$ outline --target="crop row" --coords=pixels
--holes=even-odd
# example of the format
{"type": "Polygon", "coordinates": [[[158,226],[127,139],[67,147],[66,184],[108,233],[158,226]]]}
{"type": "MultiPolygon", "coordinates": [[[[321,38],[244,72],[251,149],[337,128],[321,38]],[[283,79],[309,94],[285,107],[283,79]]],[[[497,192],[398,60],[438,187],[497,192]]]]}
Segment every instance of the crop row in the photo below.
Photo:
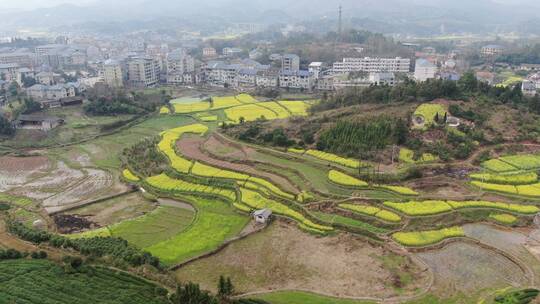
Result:
{"type": "Polygon", "coordinates": [[[163,191],[178,192],[187,193],[206,194],[215,195],[219,196],[224,197],[232,201],[236,201],[236,193],[232,190],[211,186],[201,184],[197,184],[176,179],[174,179],[164,174],[159,175],[150,177],[145,180],[151,186],[155,188],[163,191]]]}
{"type": "Polygon", "coordinates": [[[294,116],[306,116],[308,115],[307,110],[309,109],[309,105],[306,103],[302,101],[278,101],[278,103],[288,109],[289,112],[294,116]]]}
{"type": "Polygon", "coordinates": [[[399,243],[403,245],[412,247],[419,246],[425,246],[437,243],[445,239],[455,237],[461,237],[466,235],[461,227],[451,227],[437,230],[422,231],[412,232],[397,232],[392,234],[392,238],[399,243]]]}
{"type": "Polygon", "coordinates": [[[376,187],[381,188],[387,190],[403,195],[415,196],[418,195],[418,192],[417,192],[412,189],[408,187],[401,186],[385,185],[379,185],[376,187]]]}
{"type": "Polygon", "coordinates": [[[365,205],[343,203],[338,205],[341,208],[365,215],[367,215],[375,217],[388,222],[392,222],[396,223],[401,221],[401,217],[393,212],[382,209],[377,207],[365,205]]]}
{"type": "Polygon", "coordinates": [[[414,159],[414,151],[411,150],[406,148],[401,148],[399,152],[399,158],[400,162],[408,164],[409,164],[431,162],[438,160],[436,156],[430,153],[423,153],[419,159],[417,160],[414,159]]]}
{"type": "Polygon", "coordinates": [[[183,158],[178,156],[174,148],[176,142],[182,135],[186,133],[190,133],[203,134],[207,132],[208,128],[207,126],[200,124],[194,124],[192,125],[184,126],[168,130],[161,133],[162,138],[158,145],[158,149],[166,155],[171,163],[172,167],[179,172],[184,173],[188,173],[192,164],[192,162],[183,158]]]}
{"type": "Polygon", "coordinates": [[[520,155],[504,156],[497,159],[493,159],[486,161],[482,163],[482,167],[495,172],[500,173],[516,171],[521,170],[531,170],[540,168],[540,155],[527,154],[525,155],[520,155]]]}
{"type": "Polygon", "coordinates": [[[540,197],[540,183],[538,183],[527,185],[507,185],[499,184],[487,183],[476,181],[472,181],[471,184],[475,186],[485,190],[516,195],[531,197],[540,197]]]}
{"type": "Polygon", "coordinates": [[[519,219],[513,215],[509,214],[490,214],[489,217],[490,218],[500,223],[505,224],[512,224],[514,223],[519,219]]]}
{"type": "Polygon", "coordinates": [[[172,104],[174,109],[174,112],[178,114],[186,114],[190,113],[197,112],[205,111],[210,109],[210,103],[205,101],[199,101],[201,102],[185,103],[176,103],[172,104]]]}
{"type": "Polygon", "coordinates": [[[353,159],[348,158],[344,158],[334,154],[321,151],[315,150],[310,149],[305,152],[306,154],[322,160],[323,160],[338,164],[348,167],[355,168],[359,168],[361,164],[360,161],[353,159]]]}
{"type": "Polygon", "coordinates": [[[284,204],[278,202],[264,197],[255,191],[244,188],[240,188],[241,194],[241,202],[247,206],[256,209],[260,209],[267,208],[273,211],[274,213],[286,216],[293,219],[310,228],[324,233],[325,232],[333,230],[333,228],[326,226],[317,224],[306,218],[304,215],[297,211],[292,209],[284,204]]]}
{"type": "Polygon", "coordinates": [[[474,180],[490,183],[498,184],[515,185],[519,185],[532,184],[538,182],[538,176],[534,171],[529,173],[524,173],[518,174],[506,175],[487,173],[481,173],[471,174],[470,177],[474,180]]]}
{"type": "Polygon", "coordinates": [[[522,214],[532,214],[536,213],[540,210],[538,207],[531,205],[511,204],[498,202],[480,201],[451,201],[430,200],[426,201],[411,201],[404,203],[387,201],[382,204],[388,207],[394,209],[410,216],[419,216],[434,215],[452,211],[454,210],[468,208],[478,208],[495,209],[519,213],[522,214]]]}
{"type": "Polygon", "coordinates": [[[336,170],[330,170],[328,173],[328,179],[333,182],[342,185],[346,186],[361,187],[367,187],[368,185],[369,184],[364,181],[363,181],[351,176],[336,170]]]}
{"type": "Polygon", "coordinates": [[[254,121],[260,118],[264,117],[265,119],[272,120],[277,118],[276,113],[267,108],[259,106],[258,104],[245,104],[247,105],[242,105],[226,109],[225,113],[228,119],[237,123],[241,122],[240,121],[242,117],[244,121],[254,121]]]}
{"type": "Polygon", "coordinates": [[[438,114],[440,120],[441,120],[445,117],[444,116],[447,111],[443,105],[437,104],[428,103],[424,103],[419,106],[414,112],[414,116],[422,116],[424,119],[424,127],[428,127],[433,124],[434,120],[435,122],[435,118],[438,114]]]}
{"type": "Polygon", "coordinates": [[[137,182],[141,179],[139,177],[135,175],[128,169],[124,169],[122,173],[122,176],[128,181],[133,182],[137,182]]]}

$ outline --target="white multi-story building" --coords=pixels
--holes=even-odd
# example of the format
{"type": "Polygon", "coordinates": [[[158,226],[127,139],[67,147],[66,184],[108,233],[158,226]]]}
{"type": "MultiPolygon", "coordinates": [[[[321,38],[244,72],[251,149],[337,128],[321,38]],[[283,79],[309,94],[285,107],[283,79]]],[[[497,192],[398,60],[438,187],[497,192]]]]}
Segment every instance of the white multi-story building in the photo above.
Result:
{"type": "Polygon", "coordinates": [[[22,67],[31,67],[34,65],[35,59],[35,54],[28,52],[10,52],[8,53],[1,53],[0,56],[0,64],[17,64],[22,67]]]}
{"type": "Polygon", "coordinates": [[[410,59],[398,57],[394,58],[377,58],[365,57],[363,58],[343,58],[342,62],[335,62],[333,65],[333,73],[338,74],[343,74],[353,72],[381,72],[404,73],[408,73],[410,70],[410,59]]]}
{"type": "Polygon", "coordinates": [[[205,47],[207,48],[203,48],[203,56],[206,57],[213,57],[217,56],[217,52],[215,48],[209,47],[205,47]]]}
{"type": "Polygon", "coordinates": [[[378,73],[370,73],[369,78],[368,78],[370,83],[372,84],[379,85],[385,85],[394,86],[396,83],[396,78],[394,73],[384,72],[380,72],[378,73]]]}
{"type": "Polygon", "coordinates": [[[275,69],[268,69],[264,70],[261,70],[257,72],[256,79],[256,86],[263,87],[278,87],[279,81],[279,70],[275,69]]]}
{"type": "Polygon", "coordinates": [[[312,74],[315,79],[318,79],[319,77],[320,72],[322,71],[323,63],[321,62],[313,62],[309,64],[308,71],[312,74]]]}
{"type": "Polygon", "coordinates": [[[59,100],[63,98],[72,97],[76,96],[76,90],[75,86],[68,84],[62,84],[49,86],[47,85],[37,84],[27,89],[26,90],[27,94],[32,98],[37,101],[48,100],[59,100]]]}
{"type": "Polygon", "coordinates": [[[499,45],[495,45],[491,44],[493,45],[487,45],[482,47],[480,53],[484,56],[494,56],[501,55],[504,51],[504,47],[503,47],[499,45]]]}
{"type": "Polygon", "coordinates": [[[127,60],[127,70],[128,80],[130,85],[140,87],[151,87],[156,85],[159,83],[160,75],[160,65],[158,61],[153,58],[149,57],[134,57],[127,60]]]}
{"type": "Polygon", "coordinates": [[[188,54],[184,49],[178,49],[168,54],[166,62],[167,78],[167,83],[173,84],[177,84],[184,83],[184,74],[192,74],[195,70],[195,62],[193,57],[188,54]]]}
{"type": "Polygon", "coordinates": [[[55,76],[53,72],[49,72],[43,71],[37,74],[36,75],[36,79],[37,83],[45,85],[52,85],[56,83],[55,78],[55,76]]]}
{"type": "Polygon", "coordinates": [[[11,63],[7,64],[0,64],[0,80],[4,80],[10,83],[14,81],[20,84],[21,84],[21,74],[19,71],[19,65],[16,63],[11,63]]]}
{"type": "Polygon", "coordinates": [[[438,71],[438,69],[436,65],[425,59],[417,59],[415,64],[415,68],[414,77],[417,81],[426,81],[426,80],[435,78],[438,71]]]}
{"type": "Polygon", "coordinates": [[[108,86],[113,87],[123,87],[123,76],[122,67],[121,63],[115,60],[107,60],[103,65],[103,77],[104,81],[108,86]]]}
{"type": "Polygon", "coordinates": [[[533,81],[529,80],[526,80],[522,81],[522,86],[521,88],[524,95],[529,96],[535,96],[537,93],[537,89],[536,85],[533,81]]]}
{"type": "Polygon", "coordinates": [[[222,49],[222,54],[227,57],[232,57],[239,54],[243,52],[243,50],[239,48],[233,48],[227,47],[222,49]]]}
{"type": "Polygon", "coordinates": [[[300,59],[298,55],[292,54],[286,54],[281,57],[281,65],[282,71],[299,71],[300,69],[300,59]]]}
{"type": "Polygon", "coordinates": [[[312,76],[309,71],[303,70],[296,71],[281,71],[279,77],[279,85],[281,88],[304,89],[309,90],[313,89],[314,80],[312,76]]]}

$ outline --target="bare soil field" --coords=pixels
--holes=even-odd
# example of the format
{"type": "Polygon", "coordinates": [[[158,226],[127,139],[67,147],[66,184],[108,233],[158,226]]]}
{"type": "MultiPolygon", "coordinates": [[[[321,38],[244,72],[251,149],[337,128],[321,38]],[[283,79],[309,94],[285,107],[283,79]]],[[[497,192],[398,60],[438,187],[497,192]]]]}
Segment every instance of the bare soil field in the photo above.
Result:
{"type": "Polygon", "coordinates": [[[428,276],[420,267],[411,262],[408,258],[396,255],[379,247],[375,247],[352,235],[343,233],[333,237],[319,238],[308,234],[284,222],[278,221],[261,232],[232,244],[218,254],[187,265],[177,271],[176,276],[179,281],[191,280],[200,284],[205,289],[214,290],[220,274],[230,276],[238,292],[268,291],[282,289],[305,289],[337,296],[358,297],[362,296],[385,297],[397,295],[399,287],[401,295],[410,294],[415,290],[421,289],[427,284],[428,276]]]}
{"type": "Polygon", "coordinates": [[[204,142],[203,147],[204,149],[212,154],[229,159],[238,160],[247,160],[246,153],[241,149],[231,144],[220,140],[214,136],[211,136],[204,142]]]}
{"type": "Polygon", "coordinates": [[[540,283],[540,269],[539,256],[533,253],[540,250],[540,240],[535,237],[540,234],[536,229],[528,231],[525,229],[521,230],[500,228],[491,225],[481,224],[470,224],[464,226],[464,231],[467,236],[478,240],[484,243],[499,249],[510,254],[515,257],[534,274],[536,283],[540,283]]]}
{"type": "Polygon", "coordinates": [[[177,142],[177,147],[184,156],[190,159],[198,160],[211,165],[222,168],[246,173],[246,174],[258,176],[268,179],[286,191],[293,193],[300,192],[288,180],[278,175],[258,170],[248,165],[233,163],[227,161],[215,159],[206,154],[201,151],[201,146],[205,139],[198,137],[188,137],[186,136],[177,142]]]}
{"type": "Polygon", "coordinates": [[[2,156],[4,157],[0,157],[0,191],[7,191],[30,180],[35,175],[46,171],[50,165],[48,158],[44,156],[22,157],[2,156]]]}
{"type": "Polygon", "coordinates": [[[460,242],[454,242],[440,249],[417,254],[421,259],[429,265],[435,276],[434,284],[432,291],[436,294],[442,296],[449,296],[461,293],[470,294],[486,288],[503,288],[510,285],[515,286],[527,286],[529,282],[525,273],[514,263],[502,255],[490,250],[472,244],[460,242]]]}
{"type": "Polygon", "coordinates": [[[138,192],[125,195],[115,198],[94,204],[71,210],[65,214],[77,215],[85,218],[99,226],[108,226],[122,221],[141,216],[155,209],[156,204],[148,201],[138,192]]]}

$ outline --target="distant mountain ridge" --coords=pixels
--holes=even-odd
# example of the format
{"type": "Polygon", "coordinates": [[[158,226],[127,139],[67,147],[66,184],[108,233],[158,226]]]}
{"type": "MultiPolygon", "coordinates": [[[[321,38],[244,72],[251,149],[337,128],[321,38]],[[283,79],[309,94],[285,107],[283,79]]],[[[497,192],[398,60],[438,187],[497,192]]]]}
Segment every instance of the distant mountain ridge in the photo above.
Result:
{"type": "Polygon", "coordinates": [[[518,0],[520,4],[513,4],[507,0],[377,0],[342,0],[338,1],[318,0],[187,0],[180,1],[160,0],[108,0],[100,0],[95,4],[82,7],[75,5],[60,5],[55,7],[16,12],[10,11],[0,13],[0,27],[10,28],[29,27],[57,27],[94,23],[130,23],[134,21],[149,22],[163,18],[175,18],[182,22],[188,22],[195,25],[218,20],[225,22],[253,22],[262,23],[295,22],[321,19],[336,20],[339,3],[343,6],[343,19],[354,24],[353,20],[372,20],[368,24],[377,24],[377,27],[387,28],[392,32],[399,31],[405,33],[425,32],[430,30],[437,31],[440,24],[444,24],[450,32],[483,32],[497,29],[510,31],[515,30],[540,31],[533,26],[521,27],[522,24],[537,24],[540,17],[537,12],[540,8],[540,3],[528,0],[518,0]]]}

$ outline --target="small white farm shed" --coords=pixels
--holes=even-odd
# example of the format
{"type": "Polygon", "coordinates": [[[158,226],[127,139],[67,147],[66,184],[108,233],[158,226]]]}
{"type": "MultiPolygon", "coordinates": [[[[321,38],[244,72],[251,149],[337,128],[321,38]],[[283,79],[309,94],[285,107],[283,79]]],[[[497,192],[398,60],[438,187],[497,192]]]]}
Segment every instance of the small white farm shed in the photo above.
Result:
{"type": "Polygon", "coordinates": [[[258,223],[266,223],[272,214],[272,211],[269,209],[260,209],[262,210],[257,210],[253,212],[253,216],[255,221],[258,223]]]}

